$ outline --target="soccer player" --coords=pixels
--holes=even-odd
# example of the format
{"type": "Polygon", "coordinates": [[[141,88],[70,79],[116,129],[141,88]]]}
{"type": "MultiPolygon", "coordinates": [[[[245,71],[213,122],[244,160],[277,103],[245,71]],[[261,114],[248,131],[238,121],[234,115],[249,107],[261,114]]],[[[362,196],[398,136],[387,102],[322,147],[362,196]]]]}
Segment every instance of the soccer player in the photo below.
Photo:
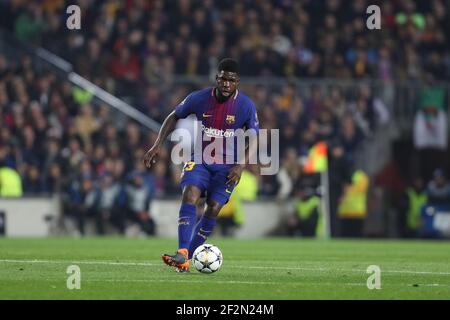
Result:
{"type": "Polygon", "coordinates": [[[182,192],[182,202],[179,213],[178,228],[178,251],[173,255],[165,254],[161,257],[167,265],[176,267],[177,272],[189,272],[189,262],[195,249],[202,244],[213,231],[217,217],[223,205],[227,203],[233,189],[239,181],[247,159],[255,153],[257,149],[256,139],[250,139],[245,148],[245,154],[238,160],[237,155],[236,137],[229,133],[239,129],[249,130],[256,136],[260,130],[255,106],[251,99],[237,89],[240,79],[237,61],[226,57],[218,65],[215,87],[205,89],[193,92],[186,97],[164,121],[154,144],[146,153],[143,160],[148,169],[156,162],[155,158],[168,135],[174,130],[177,120],[195,114],[198,121],[201,121],[202,135],[207,135],[212,141],[203,141],[209,139],[202,139],[202,155],[206,147],[216,139],[222,139],[231,137],[235,139],[232,148],[224,148],[222,154],[213,152],[209,159],[202,158],[201,163],[195,163],[193,154],[190,162],[186,163],[183,169],[181,182],[182,192]],[[201,196],[206,196],[206,209],[196,226],[196,206],[201,196]],[[226,161],[228,155],[233,161],[226,161]]]}

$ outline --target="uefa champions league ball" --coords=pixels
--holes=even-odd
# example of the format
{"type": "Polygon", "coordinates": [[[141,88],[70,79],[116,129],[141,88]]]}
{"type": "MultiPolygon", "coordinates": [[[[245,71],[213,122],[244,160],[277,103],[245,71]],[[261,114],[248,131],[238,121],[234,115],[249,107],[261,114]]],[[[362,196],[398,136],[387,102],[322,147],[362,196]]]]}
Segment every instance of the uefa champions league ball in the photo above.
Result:
{"type": "Polygon", "coordinates": [[[201,273],[213,273],[219,270],[222,264],[223,260],[222,254],[220,250],[217,246],[210,244],[203,244],[196,249],[193,254],[192,259],[194,267],[201,273]]]}

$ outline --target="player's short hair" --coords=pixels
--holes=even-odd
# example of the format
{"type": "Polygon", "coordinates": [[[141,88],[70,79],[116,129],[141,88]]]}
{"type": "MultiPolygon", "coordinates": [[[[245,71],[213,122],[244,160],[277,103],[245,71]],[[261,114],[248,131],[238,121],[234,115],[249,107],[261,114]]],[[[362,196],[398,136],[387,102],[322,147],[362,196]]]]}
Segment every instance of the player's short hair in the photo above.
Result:
{"type": "Polygon", "coordinates": [[[237,61],[231,58],[225,58],[221,60],[218,65],[218,72],[222,71],[233,72],[239,74],[239,65],[237,61]]]}

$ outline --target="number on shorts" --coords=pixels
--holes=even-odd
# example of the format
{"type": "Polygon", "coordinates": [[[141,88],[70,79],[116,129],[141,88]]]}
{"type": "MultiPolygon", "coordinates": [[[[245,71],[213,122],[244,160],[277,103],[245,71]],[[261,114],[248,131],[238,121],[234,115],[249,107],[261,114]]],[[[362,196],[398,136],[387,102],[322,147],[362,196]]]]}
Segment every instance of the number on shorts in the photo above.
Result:
{"type": "Polygon", "coordinates": [[[195,164],[195,163],[191,161],[192,162],[188,162],[184,165],[181,175],[181,179],[184,175],[185,171],[191,171],[193,168],[195,164]]]}
{"type": "Polygon", "coordinates": [[[191,171],[193,168],[195,164],[195,162],[190,161],[192,162],[187,162],[184,168],[184,171],[191,171]]]}

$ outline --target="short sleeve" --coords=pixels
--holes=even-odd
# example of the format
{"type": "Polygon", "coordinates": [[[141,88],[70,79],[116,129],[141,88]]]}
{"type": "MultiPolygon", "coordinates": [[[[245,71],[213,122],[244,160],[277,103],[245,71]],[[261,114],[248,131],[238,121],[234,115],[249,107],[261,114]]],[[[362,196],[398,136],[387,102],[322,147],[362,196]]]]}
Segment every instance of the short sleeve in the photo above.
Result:
{"type": "Polygon", "coordinates": [[[246,129],[253,129],[257,132],[255,133],[259,133],[259,122],[257,113],[255,105],[250,100],[249,105],[249,113],[248,118],[245,124],[246,129]]]}
{"type": "Polygon", "coordinates": [[[183,119],[187,117],[191,114],[195,113],[194,109],[195,105],[194,101],[195,99],[195,93],[191,93],[178,105],[177,105],[175,109],[175,113],[177,117],[183,119]]]}

